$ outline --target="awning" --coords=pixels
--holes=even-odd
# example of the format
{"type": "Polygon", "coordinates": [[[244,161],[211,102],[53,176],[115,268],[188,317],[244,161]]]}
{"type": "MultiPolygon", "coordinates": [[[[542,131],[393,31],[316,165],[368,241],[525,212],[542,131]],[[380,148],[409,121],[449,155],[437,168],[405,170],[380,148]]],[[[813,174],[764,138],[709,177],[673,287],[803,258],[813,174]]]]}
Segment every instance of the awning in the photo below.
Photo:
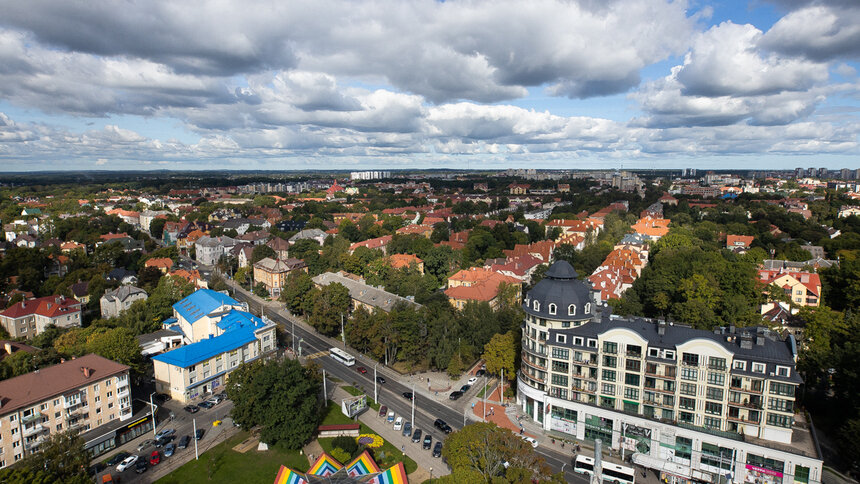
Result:
{"type": "Polygon", "coordinates": [[[640,453],[634,453],[632,456],[632,463],[653,469],[686,479],[694,479],[706,482],[713,482],[711,474],[692,469],[691,467],[640,453]]]}

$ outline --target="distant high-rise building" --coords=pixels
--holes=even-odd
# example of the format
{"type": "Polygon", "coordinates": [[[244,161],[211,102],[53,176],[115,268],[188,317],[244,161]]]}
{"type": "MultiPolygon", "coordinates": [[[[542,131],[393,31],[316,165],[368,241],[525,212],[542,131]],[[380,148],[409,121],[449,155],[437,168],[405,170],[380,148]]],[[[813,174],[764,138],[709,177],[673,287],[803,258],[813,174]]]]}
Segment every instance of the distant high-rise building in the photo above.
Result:
{"type": "Polygon", "coordinates": [[[683,168],[682,171],[681,175],[685,178],[690,177],[696,177],[697,171],[697,169],[693,168],[683,168]]]}
{"type": "Polygon", "coordinates": [[[795,178],[803,178],[805,175],[805,170],[802,168],[799,167],[795,169],[795,178]]]}
{"type": "Polygon", "coordinates": [[[840,170],[840,178],[843,180],[848,180],[852,178],[853,172],[846,168],[844,168],[840,170]]]}
{"type": "Polygon", "coordinates": [[[828,172],[827,168],[821,167],[818,170],[818,177],[820,178],[824,178],[828,177],[828,172]]]}
{"type": "Polygon", "coordinates": [[[812,177],[816,177],[817,175],[817,169],[813,167],[810,167],[807,171],[807,176],[812,177]]]}
{"type": "Polygon", "coordinates": [[[391,171],[362,171],[360,172],[351,172],[350,176],[351,180],[371,180],[376,179],[391,178],[391,171]]]}

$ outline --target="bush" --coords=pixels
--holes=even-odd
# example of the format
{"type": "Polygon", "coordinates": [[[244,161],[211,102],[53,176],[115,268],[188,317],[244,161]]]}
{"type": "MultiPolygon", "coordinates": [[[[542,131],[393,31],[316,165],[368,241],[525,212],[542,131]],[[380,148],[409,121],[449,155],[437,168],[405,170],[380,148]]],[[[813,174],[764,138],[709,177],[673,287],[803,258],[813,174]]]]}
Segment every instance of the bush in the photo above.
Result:
{"type": "Polygon", "coordinates": [[[331,457],[344,465],[350,462],[352,458],[350,453],[339,447],[334,447],[331,452],[331,457]]]}
{"type": "Polygon", "coordinates": [[[347,453],[352,456],[355,455],[358,445],[355,438],[346,436],[340,436],[333,439],[332,443],[332,447],[341,449],[347,453]]]}

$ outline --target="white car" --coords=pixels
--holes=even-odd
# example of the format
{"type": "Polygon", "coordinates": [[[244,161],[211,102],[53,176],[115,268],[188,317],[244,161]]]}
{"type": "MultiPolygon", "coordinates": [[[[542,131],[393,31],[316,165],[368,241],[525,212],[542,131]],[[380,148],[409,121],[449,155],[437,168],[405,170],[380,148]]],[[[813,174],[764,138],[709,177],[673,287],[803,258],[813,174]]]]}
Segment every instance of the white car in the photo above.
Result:
{"type": "Polygon", "coordinates": [[[478,380],[478,378],[476,377],[470,377],[467,383],[470,385],[474,385],[478,380]]]}
{"type": "Polygon", "coordinates": [[[123,472],[132,466],[136,463],[138,459],[138,455],[131,455],[118,464],[116,468],[117,472],[123,472]]]}
{"type": "Polygon", "coordinates": [[[156,441],[162,438],[162,437],[166,437],[174,434],[175,430],[171,428],[172,429],[164,429],[160,431],[156,434],[155,439],[156,441]]]}
{"type": "Polygon", "coordinates": [[[528,443],[534,448],[537,448],[539,444],[537,440],[531,437],[526,436],[522,436],[522,439],[528,443]]]}
{"type": "Polygon", "coordinates": [[[398,431],[402,431],[403,421],[403,417],[397,417],[394,423],[394,430],[398,431]]]}

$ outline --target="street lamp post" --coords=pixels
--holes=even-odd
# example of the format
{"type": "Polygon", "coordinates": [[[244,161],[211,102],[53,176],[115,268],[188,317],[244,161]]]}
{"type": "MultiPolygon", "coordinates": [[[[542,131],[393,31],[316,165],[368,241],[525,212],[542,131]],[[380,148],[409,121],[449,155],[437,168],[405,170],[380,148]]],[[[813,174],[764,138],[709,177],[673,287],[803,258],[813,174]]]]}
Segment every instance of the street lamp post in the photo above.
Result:
{"type": "Polygon", "coordinates": [[[374,366],[374,401],[379,404],[378,400],[377,387],[377,367],[379,363],[377,362],[374,366]]]}
{"type": "Polygon", "coordinates": [[[416,396],[414,388],[414,384],[413,382],[412,389],[412,396],[411,401],[412,399],[411,414],[411,418],[410,422],[411,422],[414,428],[415,425],[414,413],[415,411],[415,404],[416,396]]]}
{"type": "Polygon", "coordinates": [[[467,406],[464,410],[463,419],[463,425],[465,428],[466,424],[466,421],[468,409],[468,404],[467,406]]]}
{"type": "Polygon", "coordinates": [[[155,438],[156,434],[156,429],[157,423],[156,425],[155,408],[153,402],[153,395],[157,392],[152,392],[150,395],[150,401],[151,417],[153,424],[153,435],[155,438]]]}
{"type": "Polygon", "coordinates": [[[564,469],[567,464],[567,462],[564,462],[561,468],[561,473],[563,477],[564,474],[564,469]]]}
{"type": "Polygon", "coordinates": [[[482,407],[483,421],[486,422],[486,417],[487,413],[486,408],[486,398],[487,382],[487,378],[485,373],[484,380],[485,378],[485,383],[483,395],[483,402],[482,407]]]}
{"type": "Polygon", "coordinates": [[[345,350],[345,340],[344,321],[344,316],[341,312],[341,330],[343,347],[345,350]]]}

